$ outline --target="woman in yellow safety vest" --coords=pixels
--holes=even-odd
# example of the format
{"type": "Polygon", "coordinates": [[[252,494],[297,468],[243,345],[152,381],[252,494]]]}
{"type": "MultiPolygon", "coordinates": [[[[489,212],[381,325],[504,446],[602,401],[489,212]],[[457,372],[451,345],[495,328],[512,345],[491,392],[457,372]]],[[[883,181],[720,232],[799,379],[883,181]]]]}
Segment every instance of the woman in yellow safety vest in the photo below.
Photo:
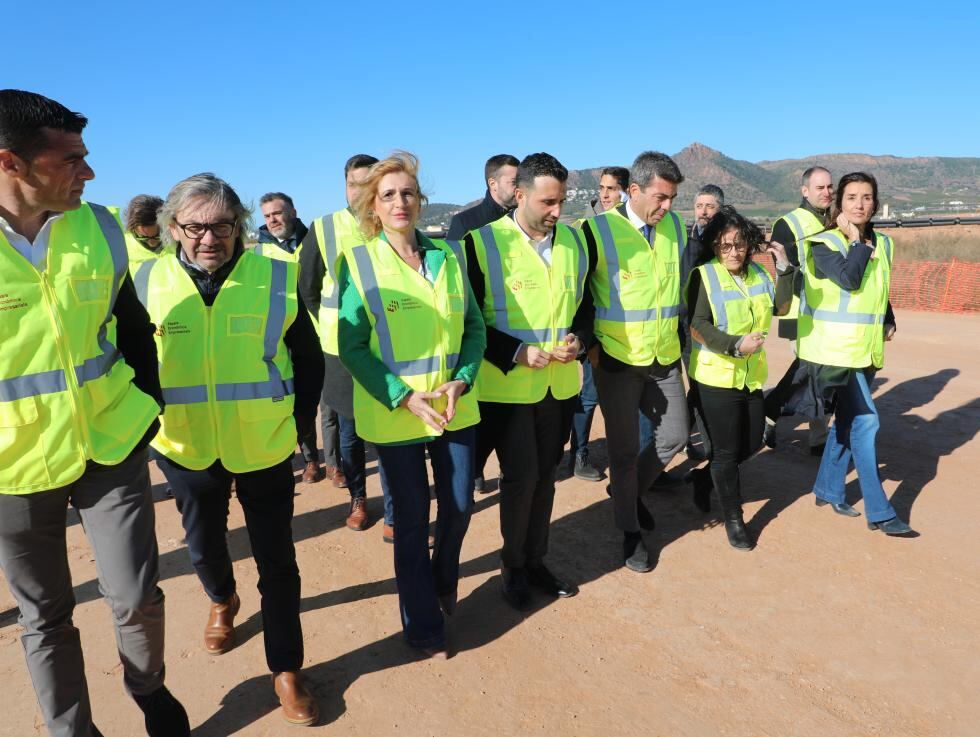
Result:
{"type": "Polygon", "coordinates": [[[409,644],[433,658],[448,658],[443,617],[455,611],[460,549],[472,513],[475,433],[479,412],[473,387],[486,344],[484,323],[469,284],[461,244],[427,238],[415,228],[425,198],[418,184],[418,162],[410,153],[396,153],[371,167],[353,204],[365,241],[349,249],[339,267],[340,309],[338,332],[340,357],[354,379],[354,414],[359,435],[377,446],[381,467],[390,487],[394,519],[394,563],[404,635],[409,644]],[[430,562],[428,544],[430,488],[425,460],[427,450],[431,459],[438,507],[434,547],[430,562]]]}
{"type": "Polygon", "coordinates": [[[740,465],[761,447],[765,422],[763,387],[768,376],[764,345],[773,313],[786,314],[792,301],[793,269],[781,244],[773,242],[766,249],[776,260],[778,279],[775,289],[768,272],[751,258],[764,242],[763,232],[729,206],[724,206],[713,216],[702,233],[701,242],[714,256],[691,273],[687,288],[692,345],[688,371],[692,383],[697,385],[698,404],[706,425],[711,447],[709,468],[692,471],[695,504],[706,514],[710,509],[710,493],[713,486],[717,492],[730,545],[739,550],[752,550],[754,542],[743,521],[740,487],[740,465]]]}
{"type": "Polygon", "coordinates": [[[889,295],[893,250],[891,238],[875,231],[870,221],[879,209],[878,185],[874,177],[862,171],[843,175],[836,190],[832,222],[837,226],[806,241],[800,261],[804,272],[804,291],[801,301],[798,328],[798,356],[808,369],[817,414],[822,414],[824,405],[834,406],[834,425],[830,430],[813,490],[819,507],[829,505],[838,514],[854,517],[860,514],[845,501],[845,478],[852,460],[858,476],[869,528],[891,535],[914,535],[912,528],[897,516],[882,487],[877,464],[876,437],[880,422],[870,391],[874,376],[884,363],[884,342],[892,339],[896,328],[889,295]]]}

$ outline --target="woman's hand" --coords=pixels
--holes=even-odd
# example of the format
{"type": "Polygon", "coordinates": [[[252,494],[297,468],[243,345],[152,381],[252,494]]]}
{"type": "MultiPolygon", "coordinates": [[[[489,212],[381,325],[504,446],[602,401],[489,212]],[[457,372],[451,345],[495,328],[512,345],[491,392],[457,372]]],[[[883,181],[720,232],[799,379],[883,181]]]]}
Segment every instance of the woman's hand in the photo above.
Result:
{"type": "Polygon", "coordinates": [[[777,241],[769,241],[766,250],[774,259],[777,270],[784,271],[791,266],[790,262],[786,254],[785,247],[777,241]]]}
{"type": "Polygon", "coordinates": [[[884,324],[884,332],[883,336],[885,341],[891,341],[895,335],[896,329],[896,324],[884,324]]]}
{"type": "Polygon", "coordinates": [[[750,355],[759,351],[763,346],[765,339],[765,335],[761,332],[757,331],[746,335],[741,338],[736,347],[739,353],[746,355],[750,355]]]}
{"type": "MultiPolygon", "coordinates": [[[[440,391],[428,392],[413,391],[400,401],[400,406],[408,410],[421,419],[429,426],[441,434],[448,423],[447,419],[433,408],[429,402],[444,395],[440,391]]],[[[453,400],[451,405],[455,410],[455,404],[453,400]]]]}
{"type": "Polygon", "coordinates": [[[843,232],[849,243],[857,242],[861,242],[861,233],[857,226],[853,224],[841,213],[837,218],[836,223],[839,229],[843,232]]]}
{"type": "Polygon", "coordinates": [[[452,421],[455,415],[457,401],[467,388],[467,384],[461,380],[452,380],[442,385],[436,389],[436,395],[445,395],[448,399],[448,404],[444,414],[442,415],[447,425],[452,421]]]}
{"type": "Polygon", "coordinates": [[[566,364],[576,360],[581,348],[580,340],[573,334],[568,334],[564,336],[563,341],[551,354],[555,360],[561,363],[566,364]]]}

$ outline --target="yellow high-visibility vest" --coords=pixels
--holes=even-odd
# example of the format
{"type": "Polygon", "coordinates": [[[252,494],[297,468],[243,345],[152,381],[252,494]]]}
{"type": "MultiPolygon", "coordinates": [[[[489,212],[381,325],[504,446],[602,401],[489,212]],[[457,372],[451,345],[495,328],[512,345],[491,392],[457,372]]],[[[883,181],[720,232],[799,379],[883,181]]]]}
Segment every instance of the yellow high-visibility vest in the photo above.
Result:
{"type": "MultiPolygon", "coordinates": [[[[352,280],[362,300],[371,326],[370,351],[414,391],[432,391],[451,380],[458,361],[464,330],[468,283],[464,272],[465,259],[457,242],[429,241],[445,253],[445,260],[433,284],[420,274],[408,267],[385,240],[377,236],[366,243],[352,247],[345,256],[352,280]]],[[[354,412],[358,435],[372,443],[393,443],[432,438],[440,434],[407,409],[399,406],[393,410],[379,402],[354,377],[354,412]]],[[[459,430],[476,424],[480,420],[475,387],[458,399],[454,418],[445,429],[459,430]]],[[[448,402],[444,397],[432,404],[438,412],[444,412],[448,402]]]]}
{"type": "Polygon", "coordinates": [[[681,354],[678,327],[681,299],[680,269],[687,238],[685,224],[675,212],[669,211],[657,225],[652,243],[616,207],[585,221],[597,241],[597,264],[589,282],[595,302],[595,334],[607,354],[629,365],[649,365],[655,360],[663,366],[677,362],[681,354]]]}
{"type": "Polygon", "coordinates": [[[337,328],[339,317],[339,289],[337,283],[337,270],[340,260],[351,247],[365,243],[365,237],[361,234],[356,217],[346,208],[315,220],[311,228],[325,268],[322,284],[320,303],[316,324],[323,351],[335,357],[339,355],[337,328]]]}
{"type": "Polygon", "coordinates": [[[123,233],[114,214],[106,207],[85,203],[79,208],[65,213],[52,224],[46,252],[34,247],[33,263],[26,260],[0,232],[0,487],[0,493],[24,494],[66,486],[81,477],[89,460],[108,466],[122,462],[133,450],[160,411],[159,404],[132,384],[134,373],[116,348],[116,322],[112,311],[120,288],[128,272],[128,260],[123,233]]]}
{"type": "Polygon", "coordinates": [[[884,363],[884,320],[889,299],[890,278],[893,259],[893,243],[891,237],[875,232],[876,258],[869,260],[859,289],[852,291],[841,289],[829,279],[816,277],[812,250],[813,244],[824,244],[846,256],[851,245],[839,228],[821,234],[806,242],[801,263],[804,268],[804,297],[800,308],[797,351],[800,358],[818,364],[853,368],[882,367],[884,363]]]}
{"type": "MultiPolygon", "coordinates": [[[[809,237],[824,230],[824,225],[816,215],[804,207],[799,207],[784,215],[773,223],[773,227],[781,220],[785,221],[793,234],[800,261],[802,264],[803,244],[809,237]]],[[[790,308],[786,314],[779,317],[783,320],[794,320],[798,318],[800,300],[799,295],[794,293],[790,308]]],[[[790,244],[781,244],[787,246],[790,244]]]]}
{"type": "MultiPolygon", "coordinates": [[[[730,335],[745,335],[758,331],[767,333],[771,323],[775,295],[772,280],[764,268],[754,263],[749,264],[743,288],[720,262],[715,258],[698,268],[709,299],[715,324],[718,329],[730,335]]],[[[764,348],[744,357],[735,357],[715,352],[692,338],[693,344],[689,364],[689,374],[698,383],[721,388],[747,388],[751,391],[762,389],[767,378],[767,362],[764,348]]]]}
{"type": "MultiPolygon", "coordinates": [[[[486,324],[527,344],[550,352],[570,333],[573,318],[582,300],[588,261],[583,237],[578,231],[560,223],[556,226],[549,267],[535,251],[512,217],[505,215],[496,221],[472,232],[476,256],[485,280],[485,300],[481,307],[486,324]]],[[[574,361],[564,364],[553,361],[544,369],[533,369],[517,364],[506,373],[484,359],[478,377],[480,401],[511,403],[534,403],[544,398],[549,389],[556,400],[576,396],[581,387],[579,365],[574,361]]]]}
{"type": "Polygon", "coordinates": [[[196,286],[176,257],[155,262],[149,272],[143,300],[157,329],[156,338],[165,408],[161,429],[152,444],[157,451],[178,464],[194,470],[206,469],[218,459],[229,471],[240,473],[268,468],[291,456],[295,445],[293,366],[283,337],[297,316],[297,264],[265,258],[247,251],[241,255],[210,308],[206,306],[196,286]]]}

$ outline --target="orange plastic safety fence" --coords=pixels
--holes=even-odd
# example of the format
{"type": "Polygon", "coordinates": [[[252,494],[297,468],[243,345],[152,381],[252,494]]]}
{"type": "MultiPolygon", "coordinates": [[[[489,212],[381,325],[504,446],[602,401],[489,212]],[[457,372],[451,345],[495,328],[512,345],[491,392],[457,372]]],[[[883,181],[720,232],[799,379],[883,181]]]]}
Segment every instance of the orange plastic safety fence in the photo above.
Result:
{"type": "MultiPolygon", "coordinates": [[[[980,312],[980,263],[958,261],[954,258],[947,262],[899,261],[893,264],[890,291],[890,297],[893,307],[913,310],[957,313],[980,312]]],[[[774,268],[771,258],[760,256],[756,260],[773,274],[774,268]]]]}

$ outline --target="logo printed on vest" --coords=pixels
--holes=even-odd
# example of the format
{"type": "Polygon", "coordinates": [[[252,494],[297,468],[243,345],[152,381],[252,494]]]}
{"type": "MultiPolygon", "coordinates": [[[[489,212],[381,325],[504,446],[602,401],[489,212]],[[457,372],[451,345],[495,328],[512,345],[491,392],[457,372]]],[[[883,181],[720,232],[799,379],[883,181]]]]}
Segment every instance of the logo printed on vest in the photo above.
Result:
{"type": "Polygon", "coordinates": [[[385,308],[386,312],[393,313],[399,310],[399,304],[397,300],[392,299],[388,303],[385,308]]]}
{"type": "Polygon", "coordinates": [[[28,308],[28,303],[19,297],[12,297],[7,294],[0,294],[0,311],[8,311],[17,309],[28,308]]]}
{"type": "Polygon", "coordinates": [[[155,334],[159,337],[163,337],[168,335],[189,334],[192,332],[189,326],[173,319],[158,327],[155,334]]]}
{"type": "Polygon", "coordinates": [[[632,270],[620,269],[620,276],[622,281],[627,281],[648,276],[647,271],[641,268],[632,270]]]}
{"type": "Polygon", "coordinates": [[[534,280],[530,278],[526,278],[522,280],[518,279],[512,281],[509,286],[512,292],[519,292],[523,290],[536,290],[540,288],[539,284],[534,280]]]}

